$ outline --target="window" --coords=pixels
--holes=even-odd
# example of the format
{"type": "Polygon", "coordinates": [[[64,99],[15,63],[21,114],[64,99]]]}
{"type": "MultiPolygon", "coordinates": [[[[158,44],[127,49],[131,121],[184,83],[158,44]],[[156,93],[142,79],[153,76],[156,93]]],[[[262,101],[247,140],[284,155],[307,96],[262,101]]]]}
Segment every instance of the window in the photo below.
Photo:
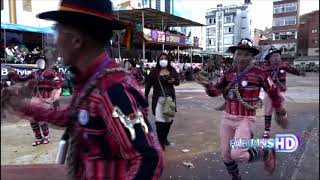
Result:
{"type": "Polygon", "coordinates": [[[296,16],[286,16],[288,17],[274,18],[273,21],[273,26],[282,26],[291,25],[295,25],[296,23],[296,16]]]}
{"type": "Polygon", "coordinates": [[[311,33],[312,32],[313,33],[317,33],[319,31],[316,29],[312,29],[311,33]]]}
{"type": "Polygon", "coordinates": [[[233,16],[231,15],[229,16],[225,16],[225,23],[233,23],[233,16]]]}
{"type": "Polygon", "coordinates": [[[22,1],[23,5],[23,11],[32,12],[32,0],[24,0],[22,1]]]}
{"type": "Polygon", "coordinates": [[[209,39],[208,42],[209,47],[211,45],[215,45],[215,39],[209,39]]]}
{"type": "Polygon", "coordinates": [[[207,31],[207,35],[210,36],[214,36],[216,33],[216,28],[208,28],[207,31]]]}
{"type": "Polygon", "coordinates": [[[274,47],[281,50],[283,54],[288,54],[295,53],[296,51],[296,44],[294,43],[290,43],[286,44],[274,44],[274,47]]]}
{"type": "Polygon", "coordinates": [[[284,18],[285,24],[286,25],[295,25],[296,23],[296,17],[295,16],[292,16],[284,18]]]}
{"type": "Polygon", "coordinates": [[[274,33],[274,40],[285,40],[292,39],[296,39],[296,32],[294,31],[290,31],[288,32],[278,32],[274,33]]]}
{"type": "Polygon", "coordinates": [[[289,4],[285,4],[284,7],[284,12],[292,12],[297,11],[297,3],[287,3],[289,4]]]}
{"type": "Polygon", "coordinates": [[[224,27],[224,33],[227,34],[233,34],[234,32],[234,26],[226,26],[228,27],[224,27]]]}
{"type": "Polygon", "coordinates": [[[208,23],[208,24],[212,24],[215,25],[216,23],[216,18],[209,18],[208,23]]]}
{"type": "Polygon", "coordinates": [[[315,44],[318,44],[318,40],[313,40],[314,45],[315,44]]]}
{"type": "Polygon", "coordinates": [[[286,3],[288,4],[284,4],[274,5],[273,12],[274,14],[281,13],[292,12],[297,11],[297,3],[286,3]]]}
{"type": "Polygon", "coordinates": [[[243,29],[247,29],[244,27],[240,28],[243,29]]]}
{"type": "Polygon", "coordinates": [[[227,36],[229,37],[224,37],[224,44],[227,45],[232,45],[233,43],[233,37],[231,36],[227,36]]]}

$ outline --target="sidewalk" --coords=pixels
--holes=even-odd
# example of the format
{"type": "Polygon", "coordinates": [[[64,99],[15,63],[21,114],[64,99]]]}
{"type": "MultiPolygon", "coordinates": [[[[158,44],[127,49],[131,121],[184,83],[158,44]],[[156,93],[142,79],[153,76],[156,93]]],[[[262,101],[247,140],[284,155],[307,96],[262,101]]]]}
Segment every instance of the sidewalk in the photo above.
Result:
{"type": "Polygon", "coordinates": [[[319,118],[315,118],[315,125],[311,132],[310,137],[307,143],[306,148],[294,172],[291,180],[312,179],[319,179],[319,118]]]}
{"type": "Polygon", "coordinates": [[[39,164],[35,165],[11,165],[1,166],[1,179],[4,180],[64,180],[66,179],[64,166],[62,165],[50,164],[39,164]]]}

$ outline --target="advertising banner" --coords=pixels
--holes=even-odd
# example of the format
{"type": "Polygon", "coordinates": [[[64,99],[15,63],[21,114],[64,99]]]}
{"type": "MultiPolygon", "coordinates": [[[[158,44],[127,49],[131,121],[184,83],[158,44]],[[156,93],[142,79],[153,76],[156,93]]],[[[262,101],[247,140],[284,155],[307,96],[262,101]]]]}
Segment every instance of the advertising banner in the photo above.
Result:
{"type": "Polygon", "coordinates": [[[33,71],[37,71],[38,69],[37,65],[33,65],[27,64],[23,65],[23,64],[18,65],[12,64],[1,64],[1,79],[7,79],[7,77],[9,73],[9,69],[7,68],[13,68],[18,74],[22,76],[26,76],[30,75],[33,71]]]}
{"type": "Polygon", "coordinates": [[[152,30],[151,33],[151,37],[152,41],[153,41],[157,42],[158,40],[158,31],[156,30],[152,30]]]}
{"type": "Polygon", "coordinates": [[[166,33],[166,42],[174,43],[178,43],[179,45],[180,41],[180,36],[178,35],[167,32],[166,33]]]}
{"type": "Polygon", "coordinates": [[[150,41],[152,40],[151,31],[150,29],[144,28],[143,29],[143,36],[145,40],[150,41]]]}
{"type": "Polygon", "coordinates": [[[195,37],[193,38],[194,40],[194,44],[193,45],[197,47],[199,47],[199,38],[195,37]]]}
{"type": "Polygon", "coordinates": [[[186,43],[186,37],[184,36],[180,36],[180,44],[185,45],[186,43]]]}
{"type": "Polygon", "coordinates": [[[158,42],[165,42],[165,33],[161,31],[158,31],[158,42]]]}

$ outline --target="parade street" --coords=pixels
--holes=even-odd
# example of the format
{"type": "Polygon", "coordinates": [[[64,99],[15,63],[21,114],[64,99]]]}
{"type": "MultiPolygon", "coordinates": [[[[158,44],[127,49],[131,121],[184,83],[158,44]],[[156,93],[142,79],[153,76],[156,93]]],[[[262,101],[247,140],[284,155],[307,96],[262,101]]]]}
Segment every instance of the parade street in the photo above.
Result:
{"type": "MultiPolygon", "coordinates": [[[[184,82],[176,88],[178,112],[169,135],[169,141],[175,144],[168,147],[165,152],[165,167],[161,180],[177,179],[186,180],[204,180],[209,179],[218,180],[231,179],[226,171],[220,156],[219,145],[219,126],[222,113],[213,109],[223,103],[223,97],[212,98],[206,95],[203,88],[199,85],[193,82],[184,82]]],[[[271,130],[273,134],[282,133],[288,133],[298,135],[301,145],[295,153],[277,153],[276,172],[271,176],[266,176],[264,171],[262,162],[247,164],[240,164],[240,171],[244,180],[314,180],[319,179],[319,133],[319,73],[307,73],[307,77],[300,77],[289,75],[287,80],[288,88],[286,95],[286,105],[290,123],[288,129],[282,130],[273,120],[271,130]]],[[[2,168],[6,165],[37,164],[53,164],[55,160],[57,146],[62,133],[62,129],[50,129],[51,133],[51,144],[32,147],[33,135],[28,121],[20,121],[14,124],[2,121],[1,130],[1,154],[2,168]]],[[[31,176],[26,167],[22,172],[30,176],[24,175],[24,179],[29,176],[38,179],[35,177],[49,177],[47,179],[63,179],[63,173],[55,166],[49,171],[41,171],[47,175],[37,175],[31,176]]],[[[255,126],[254,136],[259,138],[263,135],[264,122],[262,109],[259,109],[255,126]]],[[[19,167],[7,166],[1,170],[2,178],[9,177],[18,177],[18,170],[15,171],[16,175],[10,174],[10,168],[17,168],[19,167]]],[[[69,103],[70,97],[62,97],[63,104],[69,103]]],[[[155,121],[150,114],[150,120],[153,125],[155,121]]],[[[33,166],[34,169],[40,166],[33,166]]],[[[151,94],[148,99],[151,100],[151,94]]]]}

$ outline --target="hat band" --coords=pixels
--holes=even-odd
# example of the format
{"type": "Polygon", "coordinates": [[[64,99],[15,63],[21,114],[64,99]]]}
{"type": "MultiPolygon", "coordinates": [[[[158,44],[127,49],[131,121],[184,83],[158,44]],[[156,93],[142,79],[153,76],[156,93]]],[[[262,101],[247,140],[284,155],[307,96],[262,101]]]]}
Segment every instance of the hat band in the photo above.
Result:
{"type": "Polygon", "coordinates": [[[95,16],[110,20],[114,20],[113,16],[112,14],[104,13],[99,12],[91,9],[86,8],[71,4],[65,3],[61,3],[60,5],[60,9],[58,10],[66,11],[77,12],[81,13],[95,16]]]}

